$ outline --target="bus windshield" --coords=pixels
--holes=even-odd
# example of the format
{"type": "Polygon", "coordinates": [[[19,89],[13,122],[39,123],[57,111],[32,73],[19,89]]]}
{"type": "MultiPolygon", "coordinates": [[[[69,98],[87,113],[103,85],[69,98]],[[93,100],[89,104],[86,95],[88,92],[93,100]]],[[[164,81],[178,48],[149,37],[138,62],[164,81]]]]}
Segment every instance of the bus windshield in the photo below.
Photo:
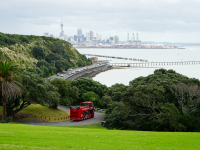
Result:
{"type": "Polygon", "coordinates": [[[88,103],[81,103],[81,106],[88,106],[88,103]]]}

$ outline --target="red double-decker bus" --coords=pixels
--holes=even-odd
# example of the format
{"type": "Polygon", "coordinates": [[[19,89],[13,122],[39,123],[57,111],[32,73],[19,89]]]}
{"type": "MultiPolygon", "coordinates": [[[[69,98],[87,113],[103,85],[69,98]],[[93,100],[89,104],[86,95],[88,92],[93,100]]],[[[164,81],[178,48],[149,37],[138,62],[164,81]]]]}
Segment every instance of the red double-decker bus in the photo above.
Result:
{"type": "Polygon", "coordinates": [[[81,101],[80,106],[70,106],[70,120],[83,120],[91,118],[95,117],[94,116],[94,106],[93,102],[88,101],[86,102],[82,102],[81,101]]]}

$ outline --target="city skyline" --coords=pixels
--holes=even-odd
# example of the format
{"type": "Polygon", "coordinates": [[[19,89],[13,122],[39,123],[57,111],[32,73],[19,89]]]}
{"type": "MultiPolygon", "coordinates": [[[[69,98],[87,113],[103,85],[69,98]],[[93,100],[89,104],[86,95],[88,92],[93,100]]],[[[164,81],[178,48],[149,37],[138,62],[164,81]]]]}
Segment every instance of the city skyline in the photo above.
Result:
{"type": "Polygon", "coordinates": [[[104,38],[102,38],[103,36],[96,33],[96,35],[95,37],[95,33],[92,31],[87,32],[84,36],[84,33],[83,35],[82,28],[78,28],[77,30],[77,34],[75,35],[65,35],[63,29],[64,25],[61,17],[61,23],[60,25],[61,29],[60,36],[55,36],[52,34],[50,34],[47,32],[44,33],[44,36],[48,37],[52,37],[61,39],[69,42],[73,45],[78,46],[91,46],[100,47],[108,45],[113,46],[119,46],[123,44],[124,46],[127,45],[133,46],[136,47],[141,46],[141,40],[139,40],[139,37],[137,32],[136,34],[136,38],[134,33],[132,33],[132,37],[129,37],[129,33],[127,33],[127,40],[125,44],[121,41],[119,41],[119,36],[117,35],[112,36],[112,35],[108,37],[104,38]]]}
{"type": "Polygon", "coordinates": [[[0,2],[0,15],[1,21],[0,28],[0,32],[13,34],[38,35],[43,35],[44,32],[48,32],[58,37],[61,29],[59,28],[61,15],[63,16],[64,30],[66,35],[74,35],[80,27],[84,29],[83,34],[89,31],[93,31],[105,36],[114,35],[118,35],[121,41],[126,41],[127,37],[126,33],[140,33],[140,35],[144,41],[167,42],[199,42],[198,38],[200,33],[199,28],[200,22],[198,18],[200,17],[200,11],[198,7],[200,4],[199,0],[145,0],[138,1],[124,0],[125,1],[117,0],[112,0],[108,1],[104,0],[100,1],[95,0],[93,1],[88,0],[84,1],[77,0],[73,1],[67,1],[61,0],[57,1],[49,0],[50,1],[42,0],[29,1],[21,0],[16,1],[12,0],[0,2]]]}

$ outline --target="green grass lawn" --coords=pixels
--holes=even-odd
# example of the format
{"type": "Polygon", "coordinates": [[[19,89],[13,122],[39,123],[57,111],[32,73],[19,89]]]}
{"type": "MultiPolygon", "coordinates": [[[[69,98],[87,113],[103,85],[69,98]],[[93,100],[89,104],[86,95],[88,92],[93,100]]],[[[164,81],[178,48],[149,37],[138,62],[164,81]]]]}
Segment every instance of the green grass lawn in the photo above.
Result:
{"type": "Polygon", "coordinates": [[[186,150],[191,149],[195,149],[195,150],[200,148],[200,133],[168,132],[154,132],[132,131],[108,130],[104,128],[98,128],[99,125],[93,125],[94,129],[90,126],[68,127],[56,127],[36,126],[32,125],[10,124],[0,124],[0,149],[67,149],[71,150],[78,149],[85,149],[83,150],[92,149],[99,149],[104,150],[109,149],[143,149],[145,150],[150,149],[154,150],[159,149],[184,149],[186,150]]]}
{"type": "MultiPolygon", "coordinates": [[[[22,117],[19,116],[25,116],[27,117],[21,119],[25,120],[30,119],[42,120],[52,122],[57,122],[66,121],[70,120],[69,116],[70,114],[69,112],[62,110],[58,109],[54,109],[44,106],[42,106],[38,104],[32,104],[22,110],[16,114],[14,118],[17,120],[22,117]]],[[[0,115],[2,112],[2,107],[0,107],[0,115]]]]}

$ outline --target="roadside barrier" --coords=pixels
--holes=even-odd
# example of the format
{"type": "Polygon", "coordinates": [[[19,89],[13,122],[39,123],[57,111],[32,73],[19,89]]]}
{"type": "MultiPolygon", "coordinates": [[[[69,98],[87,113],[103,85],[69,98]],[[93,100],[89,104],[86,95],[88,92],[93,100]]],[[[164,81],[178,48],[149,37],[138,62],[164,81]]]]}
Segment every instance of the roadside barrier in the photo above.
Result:
{"type": "Polygon", "coordinates": [[[35,119],[37,120],[48,121],[52,120],[57,121],[63,120],[67,120],[71,117],[70,116],[58,117],[60,118],[51,117],[41,116],[41,119],[36,118],[38,116],[35,115],[35,119]]]}

